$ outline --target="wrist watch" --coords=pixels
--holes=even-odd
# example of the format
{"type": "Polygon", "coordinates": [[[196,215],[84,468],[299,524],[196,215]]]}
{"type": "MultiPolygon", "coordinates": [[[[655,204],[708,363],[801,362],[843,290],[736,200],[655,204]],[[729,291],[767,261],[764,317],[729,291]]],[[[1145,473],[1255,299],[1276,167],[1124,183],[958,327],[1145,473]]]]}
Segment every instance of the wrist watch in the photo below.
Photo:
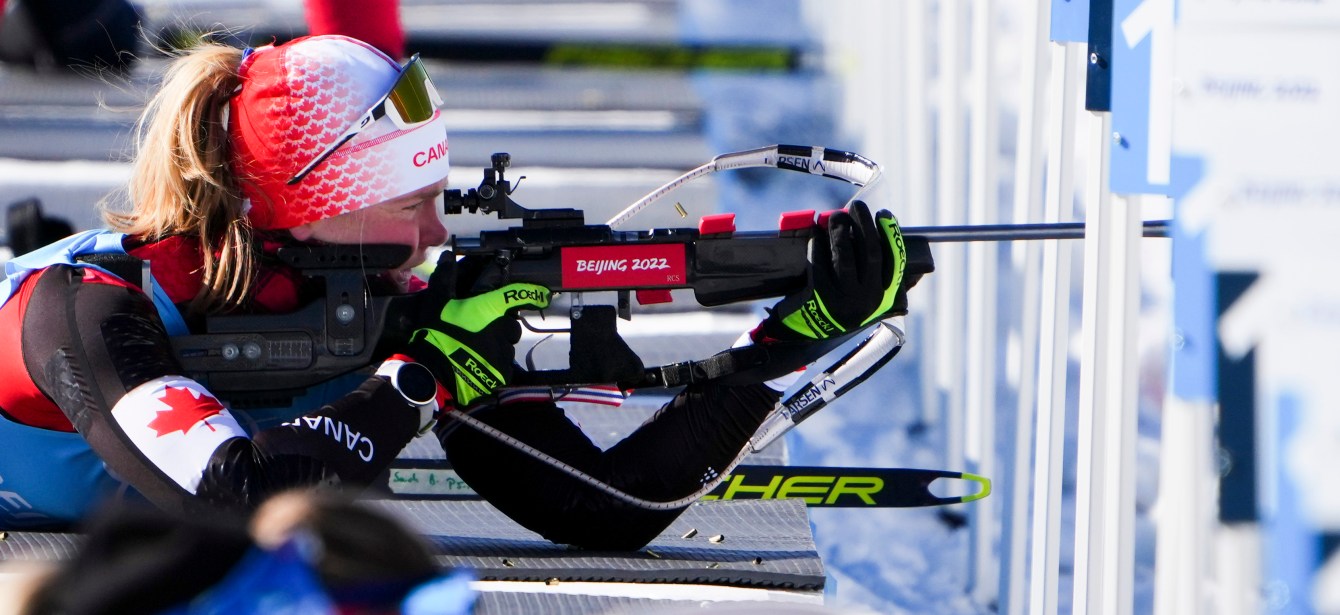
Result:
{"type": "Polygon", "coordinates": [[[415,406],[423,406],[433,403],[436,397],[437,389],[437,382],[429,369],[422,364],[411,362],[389,361],[377,370],[377,375],[387,378],[395,389],[411,404],[415,406]]]}

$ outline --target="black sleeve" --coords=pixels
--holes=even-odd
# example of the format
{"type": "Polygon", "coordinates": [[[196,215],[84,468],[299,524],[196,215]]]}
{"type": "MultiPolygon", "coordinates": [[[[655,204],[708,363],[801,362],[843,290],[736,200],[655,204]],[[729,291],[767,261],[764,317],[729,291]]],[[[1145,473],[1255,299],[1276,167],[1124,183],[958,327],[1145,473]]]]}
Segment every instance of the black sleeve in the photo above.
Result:
{"type": "Polygon", "coordinates": [[[249,508],[280,489],[334,482],[362,487],[380,473],[417,431],[417,414],[389,384],[374,377],[355,392],[298,420],[313,420],[318,428],[290,424],[272,428],[250,440],[227,411],[197,383],[183,377],[164,328],[151,301],[136,288],[112,283],[74,267],[59,265],[43,271],[34,288],[23,325],[23,353],[26,367],[40,391],[52,399],[113,473],[165,509],[186,510],[203,503],[234,508],[249,508]],[[136,438],[130,431],[160,421],[165,406],[143,391],[166,382],[180,386],[174,390],[200,400],[192,410],[207,418],[209,429],[192,429],[192,422],[168,425],[157,439],[136,438]],[[200,467],[200,475],[181,479],[181,467],[200,467]],[[159,446],[168,438],[179,438],[174,446],[159,446]],[[210,409],[199,409],[208,402],[216,405],[210,409]]]}
{"type": "MultiPolygon", "coordinates": [[[[702,384],[686,388],[644,425],[607,451],[602,451],[554,404],[521,403],[479,410],[472,416],[633,496],[650,501],[673,501],[687,496],[724,472],[744,447],[780,396],[762,384],[731,387],[718,384],[702,384]]],[[[518,523],[552,541],[596,549],[638,549],[653,539],[681,514],[683,509],[659,511],[637,507],[585,484],[470,427],[452,425],[448,418],[439,423],[439,434],[453,467],[472,488],[518,523]]]]}

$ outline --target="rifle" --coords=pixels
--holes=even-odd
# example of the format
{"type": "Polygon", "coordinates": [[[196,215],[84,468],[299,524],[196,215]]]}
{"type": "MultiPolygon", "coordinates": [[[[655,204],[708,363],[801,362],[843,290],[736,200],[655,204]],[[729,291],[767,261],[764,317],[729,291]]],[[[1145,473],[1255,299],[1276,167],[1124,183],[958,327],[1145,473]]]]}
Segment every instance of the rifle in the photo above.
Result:
{"type": "MultiPolygon", "coordinates": [[[[587,305],[576,299],[570,308],[572,338],[568,369],[516,371],[515,385],[561,386],[616,383],[621,389],[677,386],[711,378],[764,380],[794,370],[856,336],[857,330],[821,343],[752,346],[723,352],[706,359],[648,368],[617,334],[616,318],[631,319],[633,297],[642,305],[669,301],[671,289],[692,289],[695,300],[705,307],[783,296],[803,289],[808,281],[808,242],[817,228],[814,210],[783,214],[778,231],[735,231],[733,214],[704,217],[697,228],[661,228],[642,231],[619,231],[612,228],[678,185],[717,170],[765,165],[843,179],[862,187],[878,178],[878,167],[857,154],[822,148],[776,146],[719,156],[648,195],[605,224],[586,224],[582,209],[527,209],[512,200],[513,187],[504,175],[511,162],[509,154],[494,154],[478,188],[445,191],[445,213],[489,213],[521,223],[505,230],[481,232],[478,237],[453,237],[452,255],[492,259],[475,284],[477,291],[520,281],[539,284],[557,293],[615,292],[615,305],[587,305]]],[[[206,319],[206,333],[175,338],[172,343],[187,373],[236,405],[282,405],[310,387],[371,364],[409,337],[414,297],[372,295],[363,278],[400,265],[409,251],[396,246],[307,246],[281,248],[279,257],[308,277],[324,279],[325,293],[294,314],[269,316],[217,316],[206,319]]],[[[926,238],[905,234],[908,262],[899,296],[935,267],[926,238]]],[[[906,311],[902,299],[894,309],[906,311]]]]}
{"type": "Polygon", "coordinates": [[[325,292],[293,313],[268,315],[213,315],[205,318],[205,333],[173,337],[170,342],[185,372],[238,409],[286,407],[313,387],[372,365],[392,353],[397,343],[408,340],[415,303],[414,296],[373,294],[366,279],[400,266],[410,256],[411,248],[403,245],[311,246],[281,246],[276,257],[308,278],[320,281],[325,292]]]}

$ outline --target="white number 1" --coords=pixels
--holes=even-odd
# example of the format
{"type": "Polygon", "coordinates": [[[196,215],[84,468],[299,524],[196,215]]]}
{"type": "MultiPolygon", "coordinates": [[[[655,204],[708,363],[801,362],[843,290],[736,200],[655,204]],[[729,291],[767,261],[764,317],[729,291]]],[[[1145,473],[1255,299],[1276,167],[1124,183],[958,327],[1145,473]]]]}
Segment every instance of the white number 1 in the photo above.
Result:
{"type": "Polygon", "coordinates": [[[1174,0],[1144,0],[1120,23],[1127,47],[1132,49],[1146,37],[1150,37],[1149,98],[1148,118],[1147,181],[1151,184],[1160,185],[1169,184],[1170,178],[1172,103],[1171,99],[1173,52],[1171,36],[1174,24],[1174,0]]]}

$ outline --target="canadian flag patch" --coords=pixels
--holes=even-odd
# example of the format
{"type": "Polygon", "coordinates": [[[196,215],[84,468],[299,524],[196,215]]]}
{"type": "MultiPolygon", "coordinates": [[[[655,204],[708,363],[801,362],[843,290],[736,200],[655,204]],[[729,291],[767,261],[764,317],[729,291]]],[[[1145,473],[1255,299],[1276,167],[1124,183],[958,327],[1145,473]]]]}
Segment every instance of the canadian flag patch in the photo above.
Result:
{"type": "Polygon", "coordinates": [[[202,424],[211,431],[217,430],[207,421],[211,417],[219,414],[225,410],[219,401],[207,393],[184,386],[165,386],[158,400],[168,407],[157,412],[157,416],[147,424],[161,437],[179,431],[184,435],[198,424],[202,424]]]}
{"type": "Polygon", "coordinates": [[[116,422],[143,457],[189,492],[194,493],[199,483],[201,475],[214,451],[227,439],[248,436],[225,406],[197,382],[181,376],[166,376],[143,383],[128,393],[113,407],[112,414],[116,422]]]}

